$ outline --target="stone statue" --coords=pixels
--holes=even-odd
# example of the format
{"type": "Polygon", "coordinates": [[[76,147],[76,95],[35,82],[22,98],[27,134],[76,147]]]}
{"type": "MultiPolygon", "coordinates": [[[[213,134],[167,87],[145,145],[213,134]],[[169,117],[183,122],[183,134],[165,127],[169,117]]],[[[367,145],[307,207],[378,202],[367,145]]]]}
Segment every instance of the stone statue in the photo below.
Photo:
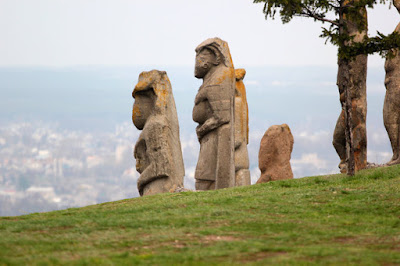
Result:
{"type": "Polygon", "coordinates": [[[257,182],[258,183],[263,183],[271,181],[287,179],[293,179],[293,174],[290,162],[294,141],[293,136],[289,127],[286,123],[281,125],[275,125],[270,127],[265,133],[260,144],[259,157],[259,167],[261,171],[261,175],[257,182]]]}
{"type": "Polygon", "coordinates": [[[248,122],[248,107],[246,95],[246,89],[243,82],[246,72],[244,69],[236,69],[235,72],[236,81],[235,94],[235,176],[236,174],[235,185],[239,186],[251,185],[249,166],[248,150],[247,149],[249,129],[248,122]]]}
{"type": "MultiPolygon", "coordinates": [[[[388,56],[385,63],[385,67],[386,75],[385,79],[386,93],[383,110],[383,114],[384,124],[390,139],[393,155],[392,159],[388,163],[388,165],[400,164],[400,140],[399,142],[400,134],[400,50],[396,49],[392,58],[388,56]]],[[[394,5],[400,13],[400,0],[393,0],[394,5]]],[[[400,34],[400,22],[394,31],[400,34]]]]}
{"type": "MultiPolygon", "coordinates": [[[[333,145],[340,158],[339,168],[342,173],[347,173],[347,155],[348,151],[346,141],[345,108],[345,85],[349,89],[351,101],[352,131],[353,141],[355,171],[366,168],[367,164],[367,142],[366,121],[367,107],[366,90],[367,68],[367,55],[362,54],[349,61],[344,59],[339,58],[338,63],[337,83],[339,91],[342,110],[337,121],[333,137],[333,145]]],[[[363,17],[362,21],[354,22],[351,16],[343,15],[343,20],[346,24],[346,30],[349,36],[355,37],[350,41],[354,43],[361,42],[367,34],[367,12],[365,7],[359,9],[363,17]],[[364,25],[364,29],[360,29],[360,25],[364,25]]]]}
{"type": "Polygon", "coordinates": [[[211,38],[200,44],[196,49],[195,77],[203,80],[203,84],[199,89],[195,99],[195,105],[193,109],[193,120],[199,124],[196,129],[197,136],[200,143],[200,151],[195,173],[196,185],[196,190],[208,190],[231,187],[235,185],[234,148],[234,128],[233,124],[234,114],[235,73],[228,45],[226,42],[218,38],[211,38]]]}
{"type": "Polygon", "coordinates": [[[183,186],[184,168],[179,133],[179,127],[177,114],[171,85],[166,73],[162,71],[153,70],[148,72],[142,72],[139,76],[139,80],[132,93],[133,98],[135,98],[132,114],[132,120],[137,129],[142,130],[134,149],[134,156],[136,159],[136,168],[140,175],[137,184],[140,196],[169,192],[183,186]]]}

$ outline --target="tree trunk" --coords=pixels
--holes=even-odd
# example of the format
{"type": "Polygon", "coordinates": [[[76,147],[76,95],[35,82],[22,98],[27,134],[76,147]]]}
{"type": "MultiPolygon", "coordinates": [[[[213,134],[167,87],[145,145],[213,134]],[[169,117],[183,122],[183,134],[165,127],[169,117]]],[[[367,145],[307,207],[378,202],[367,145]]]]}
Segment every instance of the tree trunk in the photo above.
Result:
{"type": "MultiPolygon", "coordinates": [[[[366,123],[366,114],[367,110],[366,93],[367,63],[367,55],[359,55],[351,59],[339,58],[338,62],[339,66],[337,83],[339,88],[340,93],[344,95],[344,99],[341,99],[344,110],[345,118],[346,152],[347,174],[352,176],[357,171],[366,168],[367,164],[367,146],[366,123]]],[[[362,20],[357,22],[353,18],[342,13],[340,15],[340,23],[341,21],[340,33],[344,36],[354,36],[353,40],[344,42],[342,48],[355,42],[361,42],[367,34],[367,16],[366,9],[362,8],[359,13],[362,14],[362,20]]],[[[350,3],[346,1],[344,5],[350,3]]]]}
{"type": "MultiPolygon", "coordinates": [[[[352,176],[355,174],[355,158],[353,142],[353,132],[352,128],[353,122],[352,112],[351,107],[352,109],[352,101],[351,88],[348,82],[345,83],[348,83],[344,85],[344,93],[346,98],[345,103],[345,123],[346,131],[345,129],[346,149],[347,175],[352,176]]],[[[349,80],[349,64],[348,60],[344,60],[344,64],[346,71],[346,79],[349,80]]]]}

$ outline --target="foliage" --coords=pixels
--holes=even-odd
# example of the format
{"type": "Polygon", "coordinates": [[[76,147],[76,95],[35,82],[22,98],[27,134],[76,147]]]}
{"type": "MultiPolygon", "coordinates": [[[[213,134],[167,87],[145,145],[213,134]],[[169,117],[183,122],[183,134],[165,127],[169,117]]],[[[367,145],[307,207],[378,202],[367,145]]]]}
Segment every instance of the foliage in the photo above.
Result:
{"type": "Polygon", "coordinates": [[[146,265],[163,264],[240,264],[247,263],[263,265],[268,264],[318,264],[373,265],[377,264],[394,265],[400,263],[399,243],[400,239],[400,165],[361,171],[353,177],[342,175],[323,176],[273,182],[244,187],[203,192],[188,192],[158,195],[112,202],[81,208],[22,216],[0,218],[0,265],[43,264],[142,264],[146,265]]]}
{"type": "Polygon", "coordinates": [[[363,42],[359,43],[354,43],[353,46],[347,48],[346,50],[342,51],[343,55],[341,56],[347,55],[351,58],[357,55],[362,54],[370,54],[377,53],[383,57],[393,57],[395,54],[393,48],[400,47],[400,35],[396,31],[391,34],[387,35],[387,36],[377,31],[377,36],[369,38],[365,38],[363,42]]]}
{"type": "Polygon", "coordinates": [[[320,37],[326,38],[326,40],[339,47],[338,54],[339,58],[349,59],[361,54],[372,54],[377,52],[382,56],[386,56],[391,49],[400,47],[400,37],[398,33],[394,33],[387,35],[377,32],[377,36],[369,38],[365,37],[362,43],[352,43],[353,36],[347,34],[346,30],[347,26],[346,21],[340,19],[342,16],[346,17],[348,21],[354,22],[358,27],[359,31],[368,28],[365,24],[364,14],[359,11],[366,7],[370,8],[379,3],[384,4],[386,0],[317,0],[254,0],[254,3],[265,3],[263,10],[265,16],[274,19],[278,11],[283,23],[288,23],[295,17],[308,17],[320,22],[329,24],[329,27],[323,27],[320,37]]]}

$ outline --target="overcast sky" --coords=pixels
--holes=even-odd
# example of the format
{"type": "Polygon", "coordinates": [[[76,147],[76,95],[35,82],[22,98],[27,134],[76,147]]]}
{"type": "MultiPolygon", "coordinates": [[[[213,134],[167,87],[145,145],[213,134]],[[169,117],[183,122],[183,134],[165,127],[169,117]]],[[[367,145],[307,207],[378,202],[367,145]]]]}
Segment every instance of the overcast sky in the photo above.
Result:
{"type": "MultiPolygon", "coordinates": [[[[229,42],[235,66],[242,67],[265,65],[336,65],[336,48],[329,44],[324,46],[324,40],[318,37],[321,32],[321,24],[308,19],[294,19],[291,23],[282,25],[280,18],[265,20],[262,12],[263,4],[253,4],[251,0],[206,0],[198,1],[176,0],[16,0],[0,0],[0,66],[57,66],[96,65],[145,65],[149,66],[180,65],[192,66],[194,62],[194,48],[206,38],[217,36],[229,42]]],[[[400,16],[394,8],[389,10],[389,4],[377,6],[374,10],[369,10],[370,33],[375,34],[377,30],[386,33],[391,33],[400,20],[400,16]]],[[[369,61],[370,66],[383,65],[383,60],[376,56],[369,61]]]]}

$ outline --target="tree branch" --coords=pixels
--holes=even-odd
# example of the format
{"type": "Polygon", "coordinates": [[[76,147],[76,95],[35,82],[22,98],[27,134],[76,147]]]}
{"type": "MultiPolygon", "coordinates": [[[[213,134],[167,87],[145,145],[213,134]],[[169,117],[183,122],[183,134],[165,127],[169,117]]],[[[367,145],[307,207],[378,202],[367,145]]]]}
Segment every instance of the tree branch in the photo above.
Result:
{"type": "Polygon", "coordinates": [[[305,6],[304,5],[304,10],[305,8],[306,12],[301,12],[300,15],[305,15],[303,16],[311,17],[315,19],[323,22],[327,22],[337,26],[339,26],[339,23],[335,21],[328,19],[326,19],[316,14],[309,9],[305,6]]]}
{"type": "MultiPolygon", "coordinates": [[[[334,9],[337,10],[341,7],[339,6],[337,6],[332,3],[330,2],[332,1],[328,1],[328,5],[334,9]]],[[[339,1],[333,1],[337,3],[339,1]]]]}

